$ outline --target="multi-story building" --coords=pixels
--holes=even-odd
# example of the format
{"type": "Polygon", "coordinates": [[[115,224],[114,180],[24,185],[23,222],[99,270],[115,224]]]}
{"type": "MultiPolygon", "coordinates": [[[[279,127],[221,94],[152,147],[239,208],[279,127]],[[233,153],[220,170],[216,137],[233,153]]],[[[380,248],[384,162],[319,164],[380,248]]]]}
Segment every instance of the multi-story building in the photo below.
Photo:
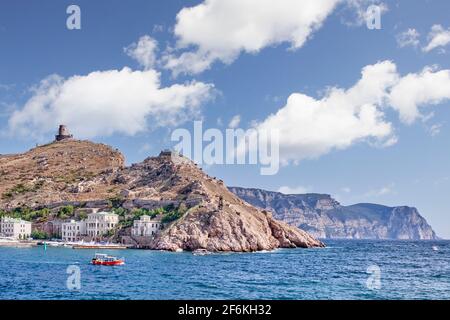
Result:
{"type": "Polygon", "coordinates": [[[86,222],[84,221],[80,221],[70,220],[72,221],[62,223],[61,226],[61,232],[62,240],[68,242],[76,242],[82,240],[86,235],[86,222]]]}
{"type": "Polygon", "coordinates": [[[115,229],[119,221],[119,215],[109,212],[98,212],[96,213],[92,213],[88,215],[86,222],[86,228],[88,237],[97,238],[104,236],[111,230],[115,229]]]}
{"type": "Polygon", "coordinates": [[[162,226],[160,219],[156,218],[152,218],[146,215],[142,215],[139,220],[135,220],[132,227],[131,234],[134,236],[141,236],[150,237],[154,235],[161,230],[161,226],[162,226]]]}
{"type": "Polygon", "coordinates": [[[65,223],[61,220],[51,220],[53,221],[48,221],[48,222],[44,224],[44,231],[49,235],[52,237],[54,237],[58,238],[62,236],[62,224],[65,223]]]}
{"type": "Polygon", "coordinates": [[[31,235],[32,223],[30,222],[18,219],[14,219],[9,217],[3,217],[0,221],[0,234],[6,237],[11,237],[17,239],[28,239],[31,235]]]}

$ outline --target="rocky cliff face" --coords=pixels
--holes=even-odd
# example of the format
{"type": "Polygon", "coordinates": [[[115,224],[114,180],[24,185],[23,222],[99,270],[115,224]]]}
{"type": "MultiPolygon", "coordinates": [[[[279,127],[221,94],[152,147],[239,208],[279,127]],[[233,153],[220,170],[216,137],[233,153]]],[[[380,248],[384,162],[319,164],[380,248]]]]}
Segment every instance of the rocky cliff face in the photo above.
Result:
{"type": "Polygon", "coordinates": [[[342,206],[329,195],[316,194],[294,195],[289,195],[257,189],[249,189],[233,187],[231,191],[247,202],[273,212],[275,218],[298,227],[319,238],[344,239],[385,239],[422,240],[437,239],[436,235],[431,227],[415,208],[407,207],[389,207],[373,204],[359,204],[351,206],[342,206]]]}
{"type": "Polygon", "coordinates": [[[242,200],[228,190],[222,181],[208,176],[190,160],[167,153],[162,153],[157,157],[150,157],[142,162],[128,167],[124,167],[124,158],[120,152],[107,146],[86,141],[66,140],[41,146],[19,155],[0,156],[0,209],[7,210],[25,206],[29,208],[49,208],[70,204],[85,208],[111,206],[111,201],[118,202],[125,209],[142,208],[156,208],[168,205],[184,208],[184,214],[177,220],[169,224],[148,246],[153,249],[172,250],[185,250],[206,249],[210,251],[250,251],[300,247],[322,247],[322,243],[298,228],[275,220],[269,212],[256,208],[242,200]]]}

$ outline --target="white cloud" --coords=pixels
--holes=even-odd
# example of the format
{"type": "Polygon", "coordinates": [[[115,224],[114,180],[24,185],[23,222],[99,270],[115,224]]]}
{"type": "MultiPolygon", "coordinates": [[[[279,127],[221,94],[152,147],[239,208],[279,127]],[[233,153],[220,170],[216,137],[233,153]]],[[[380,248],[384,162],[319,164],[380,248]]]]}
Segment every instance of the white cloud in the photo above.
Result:
{"type": "Polygon", "coordinates": [[[433,25],[430,32],[428,36],[428,43],[423,49],[424,52],[429,52],[435,49],[440,47],[444,47],[450,44],[450,27],[449,29],[445,29],[440,25],[433,25]]]}
{"type": "Polygon", "coordinates": [[[334,149],[344,149],[359,141],[374,141],[380,144],[389,144],[395,141],[394,131],[391,124],[384,120],[384,115],[379,108],[388,94],[387,89],[397,81],[396,67],[392,62],[387,61],[365,67],[362,72],[362,78],[352,87],[346,90],[339,88],[331,88],[322,99],[318,100],[301,93],[294,93],[288,99],[287,104],[276,113],[271,115],[256,126],[257,131],[267,131],[278,128],[280,137],[280,156],[284,163],[290,160],[297,161],[308,158],[314,158],[327,153],[334,149]]]}
{"type": "Polygon", "coordinates": [[[233,129],[238,127],[241,121],[241,116],[239,115],[235,115],[231,120],[229,123],[228,127],[233,129]]]}
{"type": "MultiPolygon", "coordinates": [[[[401,119],[406,123],[411,123],[421,116],[419,108],[432,104],[436,104],[450,98],[450,83],[449,70],[435,71],[428,67],[418,74],[410,74],[402,78],[398,73],[395,64],[389,60],[363,67],[361,79],[353,86],[348,89],[334,87],[329,89],[320,100],[301,93],[293,93],[288,99],[286,105],[261,122],[254,125],[256,132],[269,132],[276,129],[279,134],[279,142],[280,158],[282,163],[286,164],[292,161],[296,163],[304,159],[315,158],[334,150],[343,150],[359,142],[366,142],[372,145],[381,146],[391,146],[398,141],[392,124],[386,120],[385,111],[387,107],[391,107],[398,111],[401,119]]],[[[263,140],[265,135],[260,136],[263,140]]]]}
{"type": "Polygon", "coordinates": [[[448,176],[443,176],[442,178],[442,176],[438,178],[434,181],[434,185],[439,186],[443,184],[448,184],[446,183],[450,182],[450,177],[448,176]]]}
{"type": "Polygon", "coordinates": [[[380,197],[388,195],[393,194],[395,193],[394,186],[395,188],[395,184],[393,183],[390,184],[377,189],[371,190],[364,195],[366,197],[380,197]]]}
{"type": "Polygon", "coordinates": [[[303,194],[310,193],[312,189],[311,187],[297,186],[298,187],[281,186],[277,191],[281,193],[289,195],[290,194],[303,194]]]}
{"type": "Polygon", "coordinates": [[[154,70],[134,71],[127,67],[121,70],[98,71],[82,76],[73,76],[67,79],[55,75],[42,80],[38,86],[34,88],[32,97],[26,102],[22,109],[15,111],[9,119],[9,127],[11,132],[15,134],[30,135],[41,137],[49,132],[53,132],[58,124],[62,123],[67,124],[76,136],[80,138],[90,138],[96,136],[107,136],[116,133],[131,135],[153,128],[166,125],[175,125],[187,119],[197,112],[202,103],[213,97],[213,85],[194,81],[183,84],[177,84],[167,87],[160,87],[160,74],[154,70]]]}
{"type": "Polygon", "coordinates": [[[316,30],[320,28],[323,22],[341,0],[281,0],[277,1],[269,0],[206,0],[200,4],[189,8],[183,8],[178,14],[174,32],[177,38],[177,50],[184,49],[195,51],[186,51],[178,55],[169,52],[165,57],[165,68],[172,70],[175,75],[181,73],[199,73],[209,68],[216,61],[220,61],[226,64],[233,62],[241,52],[256,53],[266,47],[288,42],[293,50],[303,46],[316,30]]]}
{"type": "Polygon", "coordinates": [[[441,124],[433,124],[428,130],[429,134],[433,137],[434,137],[440,134],[441,130],[443,125],[441,124]]]}
{"type": "Polygon", "coordinates": [[[409,29],[397,35],[396,39],[397,41],[398,46],[402,48],[408,46],[417,47],[420,43],[419,39],[420,35],[420,34],[417,30],[413,28],[409,28],[409,29]]]}
{"type": "Polygon", "coordinates": [[[142,66],[146,69],[151,69],[155,64],[157,60],[156,53],[158,48],[158,44],[156,40],[147,35],[141,37],[137,43],[134,43],[125,48],[124,49],[125,53],[129,56],[134,59],[142,66]]]}
{"type": "Polygon", "coordinates": [[[351,192],[351,188],[347,187],[343,187],[342,189],[341,187],[341,191],[345,193],[350,193],[351,192]]]}
{"type": "Polygon", "coordinates": [[[445,100],[450,98],[450,70],[435,71],[434,68],[427,67],[420,73],[415,73],[409,74],[400,79],[398,83],[393,87],[390,96],[390,105],[399,112],[401,120],[409,125],[419,118],[424,117],[420,112],[419,108],[424,106],[440,104],[445,100]]]}

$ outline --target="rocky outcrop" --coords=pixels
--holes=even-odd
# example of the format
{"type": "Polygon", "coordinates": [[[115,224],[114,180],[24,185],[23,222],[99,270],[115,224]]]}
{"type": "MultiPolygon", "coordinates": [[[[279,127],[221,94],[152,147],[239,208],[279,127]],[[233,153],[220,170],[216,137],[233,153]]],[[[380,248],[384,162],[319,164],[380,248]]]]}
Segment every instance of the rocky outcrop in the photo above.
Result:
{"type": "MultiPolygon", "coordinates": [[[[153,249],[171,251],[205,249],[211,251],[229,251],[244,252],[279,248],[310,247],[322,247],[323,243],[315,239],[304,231],[274,219],[271,214],[246,203],[229,191],[222,181],[207,175],[190,160],[165,151],[156,157],[150,157],[141,162],[128,167],[124,167],[124,158],[120,152],[102,144],[96,144],[88,141],[64,140],[35,148],[23,154],[0,157],[0,192],[2,196],[0,202],[0,209],[9,210],[19,207],[40,208],[57,208],[64,205],[71,205],[84,208],[106,208],[114,206],[130,210],[137,208],[153,209],[163,207],[183,208],[183,214],[175,221],[167,224],[164,230],[150,243],[144,246],[153,249]]],[[[129,230],[120,230],[119,235],[130,237],[129,230]]]]}
{"type": "Polygon", "coordinates": [[[343,206],[329,195],[319,194],[290,195],[258,189],[251,189],[232,187],[231,191],[247,202],[261,208],[272,211],[275,218],[300,228],[318,238],[343,239],[390,239],[413,240],[426,240],[437,239],[436,234],[428,223],[419,213],[416,208],[406,207],[390,207],[373,204],[360,204],[349,206],[343,206]]]}
{"type": "Polygon", "coordinates": [[[277,248],[297,248],[321,247],[324,245],[305,232],[296,228],[275,220],[270,214],[264,213],[246,204],[225,205],[224,210],[211,210],[205,207],[200,207],[192,209],[182,218],[161,234],[150,246],[154,249],[159,249],[175,251],[180,250],[193,250],[201,248],[212,252],[219,251],[249,252],[263,250],[271,250],[277,248]]]}

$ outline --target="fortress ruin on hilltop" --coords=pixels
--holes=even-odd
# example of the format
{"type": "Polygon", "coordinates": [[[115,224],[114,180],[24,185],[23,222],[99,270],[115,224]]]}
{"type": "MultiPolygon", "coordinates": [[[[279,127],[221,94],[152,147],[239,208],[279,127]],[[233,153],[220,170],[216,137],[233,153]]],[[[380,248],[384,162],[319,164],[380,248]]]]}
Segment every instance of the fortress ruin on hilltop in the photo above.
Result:
{"type": "Polygon", "coordinates": [[[55,136],[55,141],[61,141],[74,138],[73,137],[72,133],[71,135],[66,125],[60,125],[58,130],[58,134],[56,135],[55,136]]]}

